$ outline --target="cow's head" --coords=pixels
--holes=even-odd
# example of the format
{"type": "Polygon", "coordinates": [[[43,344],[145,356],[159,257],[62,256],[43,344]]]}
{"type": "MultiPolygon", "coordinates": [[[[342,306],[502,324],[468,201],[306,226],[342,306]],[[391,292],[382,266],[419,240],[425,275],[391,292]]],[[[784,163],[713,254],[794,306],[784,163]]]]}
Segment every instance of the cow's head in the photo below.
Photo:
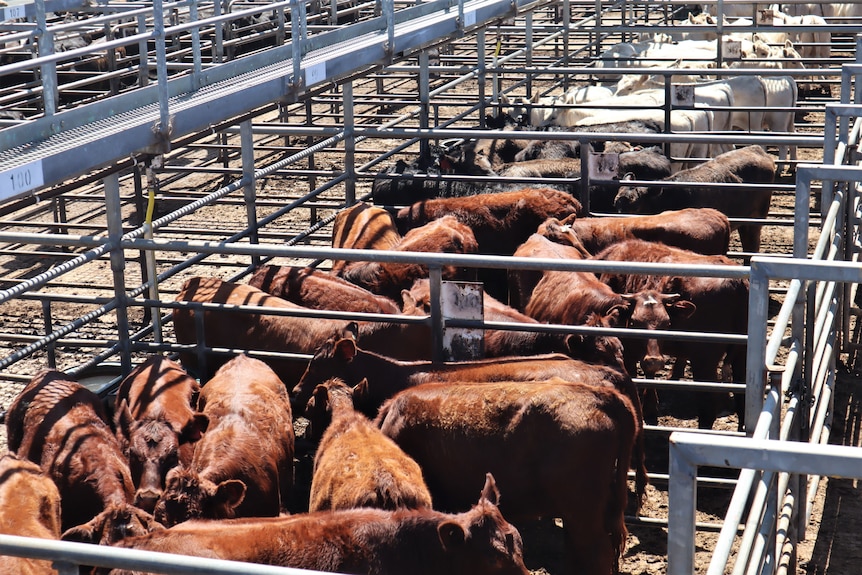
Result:
{"type": "MultiPolygon", "coordinates": [[[[619,213],[638,213],[642,211],[646,199],[650,194],[650,189],[645,186],[635,186],[621,185],[614,199],[613,203],[615,210],[619,213]]],[[[635,174],[630,172],[623,176],[622,181],[636,180],[635,174]]]]}
{"type": "Polygon", "coordinates": [[[163,525],[155,520],[151,514],[128,504],[111,504],[89,522],[66,530],[61,536],[61,540],[104,545],[111,545],[125,538],[144,535],[153,531],[165,529],[163,525]]]}
{"type": "Polygon", "coordinates": [[[176,467],[167,474],[165,490],[155,507],[154,513],[156,520],[168,527],[194,518],[218,519],[233,518],[236,513],[236,509],[243,501],[247,488],[243,481],[235,479],[227,480],[217,483],[201,477],[193,470],[182,467],[176,467]]]}
{"type": "Polygon", "coordinates": [[[339,378],[351,387],[357,384],[359,380],[352,380],[348,367],[357,354],[356,338],[359,329],[355,322],[351,322],[342,333],[330,337],[319,347],[310,361],[304,373],[291,392],[292,400],[292,407],[300,414],[304,412],[308,402],[317,386],[332,378],[339,378]]]}
{"type": "MultiPolygon", "coordinates": [[[[309,425],[306,431],[306,437],[315,442],[319,441],[331,422],[333,413],[338,410],[353,410],[353,400],[351,390],[340,378],[330,378],[315,387],[305,407],[305,416],[309,421],[309,425]]],[[[368,382],[363,378],[359,385],[363,385],[368,382]]]]}
{"type": "MultiPolygon", "coordinates": [[[[566,341],[570,356],[579,359],[592,363],[607,365],[618,369],[624,373],[627,371],[625,366],[623,346],[620,339],[615,336],[600,334],[591,334],[575,335],[568,336],[566,341]]],[[[597,313],[591,313],[583,324],[588,327],[607,328],[617,327],[620,317],[620,307],[615,307],[605,316],[597,313]]]]}
{"type": "Polygon", "coordinates": [[[161,417],[151,418],[138,421],[132,416],[127,401],[123,399],[117,409],[117,424],[122,435],[128,439],[128,453],[130,473],[136,489],[135,498],[135,505],[146,511],[151,513],[161,495],[167,473],[181,463],[188,464],[191,460],[193,443],[200,439],[209,424],[208,417],[201,413],[192,413],[185,423],[180,426],[161,417]]]}
{"type": "MultiPolygon", "coordinates": [[[[691,301],[681,300],[679,294],[666,294],[651,290],[646,290],[635,294],[627,294],[622,296],[631,303],[631,314],[629,318],[629,327],[650,330],[665,330],[670,328],[675,319],[690,317],[697,308],[691,301]]],[[[665,361],[658,339],[648,339],[646,340],[636,340],[631,343],[627,343],[627,350],[628,364],[630,369],[636,359],[640,360],[641,367],[646,377],[651,378],[664,367],[665,361]]]]}
{"type": "Polygon", "coordinates": [[[438,526],[438,536],[444,552],[457,572],[482,574],[487,573],[495,573],[509,575],[527,575],[528,571],[523,561],[523,543],[520,534],[515,527],[504,519],[498,508],[499,492],[492,476],[489,472],[478,503],[468,512],[450,516],[442,520],[438,526]]]}

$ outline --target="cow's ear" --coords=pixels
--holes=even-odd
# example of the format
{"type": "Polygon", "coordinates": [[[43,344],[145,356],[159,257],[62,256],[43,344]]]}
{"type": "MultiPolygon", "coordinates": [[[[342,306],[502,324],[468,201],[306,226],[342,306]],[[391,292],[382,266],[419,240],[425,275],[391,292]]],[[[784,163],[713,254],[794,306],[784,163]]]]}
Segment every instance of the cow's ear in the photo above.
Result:
{"type": "Polygon", "coordinates": [[[442,154],[439,160],[439,168],[442,173],[446,174],[451,173],[454,169],[454,165],[456,162],[453,157],[447,154],[442,154]]]}
{"type": "Polygon", "coordinates": [[[568,334],[565,338],[566,349],[567,349],[570,355],[575,354],[579,348],[583,345],[585,340],[585,336],[581,334],[568,334]]]}
{"type": "Polygon", "coordinates": [[[115,413],[115,426],[125,438],[129,438],[131,434],[131,428],[134,422],[134,419],[131,414],[129,409],[127,400],[124,398],[116,408],[115,413]]]}
{"type": "Polygon", "coordinates": [[[349,362],[353,360],[357,352],[356,344],[355,340],[346,338],[338,341],[334,351],[334,356],[339,359],[345,362],[349,362]]]}
{"type": "Polygon", "coordinates": [[[445,521],[438,526],[438,535],[445,550],[449,550],[454,548],[463,546],[467,535],[463,527],[458,523],[454,521],[445,521]]]}
{"type": "Polygon", "coordinates": [[[357,339],[359,330],[357,322],[351,320],[344,329],[342,335],[344,338],[348,338],[357,339]]]}
{"type": "Polygon", "coordinates": [[[413,296],[410,291],[406,289],[402,289],[401,293],[402,301],[402,312],[406,315],[411,315],[415,313],[417,308],[417,304],[416,300],[413,296]]]}
{"type": "Polygon", "coordinates": [[[676,313],[675,314],[687,319],[691,317],[696,310],[696,306],[693,302],[686,300],[680,300],[673,303],[670,307],[672,312],[676,313]]]}
{"type": "Polygon", "coordinates": [[[193,443],[199,440],[208,427],[209,423],[209,420],[208,416],[202,413],[195,413],[189,421],[184,426],[179,435],[179,440],[180,444],[187,443],[193,443]]]}
{"type": "Polygon", "coordinates": [[[224,503],[229,509],[234,509],[241,504],[244,499],[246,491],[246,486],[244,482],[240,480],[233,479],[221,482],[217,487],[216,492],[216,498],[224,503]]]}
{"type": "Polygon", "coordinates": [[[90,522],[73,527],[70,528],[61,534],[61,540],[74,542],[94,544],[98,544],[99,542],[96,538],[96,531],[92,520],[90,522]]]}
{"type": "Polygon", "coordinates": [[[490,472],[486,472],[486,480],[480,496],[480,500],[484,500],[494,505],[498,505],[500,494],[493,476],[490,472]]]}

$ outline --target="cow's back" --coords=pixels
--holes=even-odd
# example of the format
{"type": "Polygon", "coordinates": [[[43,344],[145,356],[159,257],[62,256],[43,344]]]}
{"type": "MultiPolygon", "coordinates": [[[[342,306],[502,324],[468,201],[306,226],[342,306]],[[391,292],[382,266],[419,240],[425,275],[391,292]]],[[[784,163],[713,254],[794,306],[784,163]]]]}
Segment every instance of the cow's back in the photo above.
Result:
{"type": "MultiPolygon", "coordinates": [[[[32,462],[18,457],[11,453],[7,453],[0,460],[0,534],[56,540],[60,538],[60,495],[54,482],[44,474],[39,466],[32,462]]],[[[57,573],[49,561],[18,557],[5,556],[1,558],[3,572],[18,575],[44,575],[57,573]]]]}
{"type": "Polygon", "coordinates": [[[425,384],[401,392],[382,407],[375,422],[420,464],[435,503],[439,509],[458,509],[468,504],[477,479],[485,472],[493,473],[502,492],[511,494],[502,501],[502,512],[517,524],[521,520],[543,516],[562,517],[573,562],[587,574],[609,573],[616,564],[627,534],[623,519],[627,496],[626,474],[634,445],[637,425],[634,409],[626,397],[615,391],[558,381],[540,383],[479,383],[425,384]]]}

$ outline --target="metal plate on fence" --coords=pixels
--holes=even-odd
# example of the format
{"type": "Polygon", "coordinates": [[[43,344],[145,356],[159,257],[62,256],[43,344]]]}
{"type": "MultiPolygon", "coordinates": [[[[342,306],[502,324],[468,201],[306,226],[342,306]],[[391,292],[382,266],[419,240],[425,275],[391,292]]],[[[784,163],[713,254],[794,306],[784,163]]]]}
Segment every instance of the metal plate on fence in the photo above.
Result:
{"type": "Polygon", "coordinates": [[[589,170],[589,176],[592,181],[608,181],[617,179],[619,170],[619,153],[590,153],[588,162],[589,170]]]}
{"type": "MultiPolygon", "coordinates": [[[[441,285],[441,310],[444,321],[452,318],[476,320],[483,321],[483,287],[481,283],[443,281],[441,285]]],[[[482,358],[484,350],[483,345],[484,332],[480,329],[457,327],[444,327],[442,342],[444,360],[451,361],[456,361],[482,358]]]]}

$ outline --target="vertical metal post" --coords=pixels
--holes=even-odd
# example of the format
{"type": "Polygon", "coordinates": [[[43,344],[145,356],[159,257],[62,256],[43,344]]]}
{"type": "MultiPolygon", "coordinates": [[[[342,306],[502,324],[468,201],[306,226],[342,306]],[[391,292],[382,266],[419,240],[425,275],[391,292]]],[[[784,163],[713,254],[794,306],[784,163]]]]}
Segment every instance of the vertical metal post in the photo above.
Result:
{"type": "Polygon", "coordinates": [[[355,187],[356,183],[355,166],[355,149],[356,145],[355,136],[355,123],[354,112],[353,89],[352,81],[348,81],[342,87],[343,92],[344,124],[344,131],[345,135],[344,144],[345,149],[344,168],[348,176],[345,182],[346,205],[352,205],[355,201],[355,187]]]}
{"type": "Polygon", "coordinates": [[[117,302],[116,310],[118,339],[122,372],[127,375],[131,370],[130,345],[126,289],[125,284],[125,264],[124,251],[121,244],[122,234],[122,220],[121,203],[119,189],[119,173],[113,173],[103,179],[105,198],[108,234],[109,240],[112,246],[110,253],[110,260],[113,277],[114,295],[117,302]]]}
{"type": "Polygon", "coordinates": [[[477,56],[477,76],[479,101],[482,106],[479,121],[480,129],[486,129],[486,124],[485,120],[486,112],[485,108],[486,96],[486,68],[485,51],[486,47],[485,40],[485,29],[484,27],[477,30],[477,43],[478,47],[477,56]]]}
{"type": "Polygon", "coordinates": [[[390,61],[394,51],[394,4],[393,0],[382,0],[383,20],[386,28],[387,38],[386,44],[384,48],[390,61]]]}
{"type": "MultiPolygon", "coordinates": [[[[215,23],[214,30],[214,48],[213,61],[220,64],[224,58],[224,26],[223,22],[219,21],[215,23]]],[[[213,3],[213,13],[215,17],[221,16],[222,12],[221,0],[215,0],[213,3]]]]}
{"type": "MultiPolygon", "coordinates": [[[[50,300],[42,300],[41,305],[42,306],[43,322],[45,329],[45,335],[49,336],[53,331],[52,309],[50,300]]],[[[56,369],[56,344],[52,341],[46,345],[47,361],[48,367],[52,369],[56,369]]]]}
{"type": "Polygon", "coordinates": [[[668,553],[667,575],[691,575],[694,571],[696,486],[697,467],[689,462],[674,441],[673,433],[669,440],[669,473],[668,496],[672,503],[669,507],[668,522],[667,555],[668,553]]]}
{"type": "MultiPolygon", "coordinates": [[[[421,129],[426,130],[429,128],[430,83],[429,74],[429,58],[427,50],[422,50],[419,55],[419,79],[418,77],[420,106],[419,111],[419,125],[421,129]]],[[[430,158],[429,140],[424,138],[420,142],[420,158],[430,158]]]]}
{"type": "MultiPolygon", "coordinates": [[[[167,147],[170,137],[170,129],[168,79],[164,14],[162,0],[153,0],[154,22],[154,37],[156,45],[156,56],[160,119],[159,131],[163,137],[163,144],[167,147]]],[[[165,148],[164,152],[170,151],[165,148]]]]}
{"type": "MultiPolygon", "coordinates": [[[[149,82],[149,72],[148,43],[146,39],[142,39],[138,41],[139,60],[138,79],[138,86],[143,87],[147,86],[149,82]]],[[[146,16],[142,14],[137,17],[137,34],[143,34],[146,32],[146,16]]]]}
{"type": "Polygon", "coordinates": [[[763,406],[763,392],[766,381],[765,355],[766,351],[767,333],[768,304],[769,300],[768,279],[762,265],[755,256],[751,262],[749,300],[748,336],[747,353],[745,428],[748,435],[752,434],[755,428],[757,420],[763,406]]]}
{"type": "MultiPolygon", "coordinates": [[[[46,116],[54,116],[58,98],[58,85],[55,61],[41,65],[40,70],[43,93],[44,112],[46,116]]],[[[36,33],[38,40],[39,56],[49,56],[54,54],[54,36],[47,26],[46,10],[44,0],[36,0],[35,5],[37,26],[36,33]]]]}
{"type": "MultiPolygon", "coordinates": [[[[246,120],[240,123],[241,152],[243,175],[243,195],[245,200],[250,243],[255,244],[259,243],[256,204],[256,184],[254,158],[254,146],[251,120],[246,120]]],[[[251,264],[257,267],[260,263],[260,255],[251,255],[251,264]]]]}
{"type": "Polygon", "coordinates": [[[444,355],[442,334],[443,326],[441,296],[442,270],[441,266],[429,266],[431,322],[432,340],[432,359],[435,361],[443,361],[444,355]]]}
{"type": "MultiPolygon", "coordinates": [[[[197,26],[191,29],[193,62],[193,86],[198,89],[202,84],[202,65],[201,56],[200,31],[197,26]]],[[[190,0],[189,5],[189,16],[192,22],[198,22],[198,9],[197,0],[190,0]]]]}
{"type": "MultiPolygon", "coordinates": [[[[533,12],[531,10],[525,14],[525,64],[527,68],[531,68],[533,64],[533,12]]],[[[526,78],[527,82],[526,87],[528,97],[532,97],[532,81],[533,77],[532,73],[528,73],[526,78]]]]}
{"type": "Polygon", "coordinates": [[[300,2],[297,0],[290,0],[291,24],[292,68],[293,74],[291,87],[295,96],[297,95],[304,84],[301,74],[301,63],[302,53],[300,23],[297,17],[300,2]]]}

